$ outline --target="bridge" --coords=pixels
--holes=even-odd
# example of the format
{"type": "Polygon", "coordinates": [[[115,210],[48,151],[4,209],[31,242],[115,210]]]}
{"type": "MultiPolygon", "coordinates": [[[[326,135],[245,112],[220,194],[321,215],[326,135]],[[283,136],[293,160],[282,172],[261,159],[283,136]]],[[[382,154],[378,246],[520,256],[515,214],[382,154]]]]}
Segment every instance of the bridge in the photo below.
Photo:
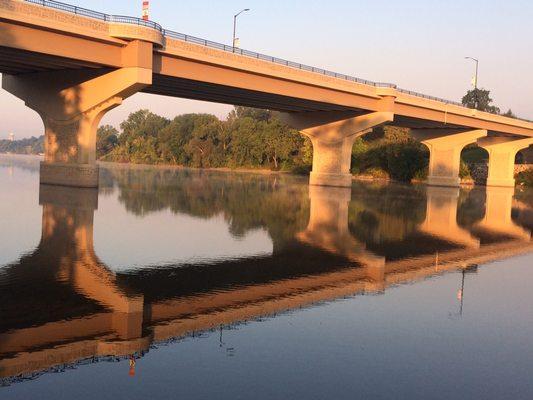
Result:
{"type": "MultiPolygon", "coordinates": [[[[471,270],[473,265],[533,251],[530,233],[532,226],[529,207],[511,202],[513,191],[507,188],[487,188],[485,217],[467,229],[452,242],[447,235],[450,226],[457,225],[459,196],[456,188],[427,188],[425,200],[426,217],[406,239],[387,244],[386,249],[364,241],[348,230],[348,197],[338,195],[349,189],[309,186],[310,209],[307,226],[283,243],[278,243],[271,254],[216,262],[185,263],[119,273],[112,272],[97,256],[93,244],[93,218],[98,205],[98,191],[90,188],[74,188],[40,185],[40,203],[42,207],[42,237],[36,249],[4,268],[0,284],[0,297],[5,296],[3,317],[0,323],[0,378],[9,381],[13,376],[29,375],[59,365],[78,362],[85,359],[112,356],[120,357],[149,351],[150,345],[179,337],[344,297],[368,293],[383,294],[389,286],[418,281],[450,271],[471,270]],[[510,219],[517,208],[523,210],[516,222],[510,219]]],[[[358,203],[357,192],[351,203],[358,203]]],[[[469,196],[485,195],[480,191],[469,196]]]]}
{"type": "Polygon", "coordinates": [[[216,43],[163,29],[158,23],[131,17],[109,15],[49,0],[1,0],[0,5],[0,67],[3,88],[21,99],[41,116],[45,129],[45,157],[40,170],[42,183],[84,187],[98,187],[98,170],[95,153],[97,127],[104,114],[137,92],[142,92],[282,111],[285,122],[310,138],[313,145],[313,165],[309,184],[351,187],[350,158],[353,140],[378,126],[389,123],[411,129],[412,134],[430,149],[429,185],[459,186],[460,151],[468,144],[477,143],[489,152],[488,186],[513,186],[514,159],[517,152],[533,143],[533,122],[496,115],[467,108],[458,103],[401,89],[392,84],[372,82],[216,43]]]}

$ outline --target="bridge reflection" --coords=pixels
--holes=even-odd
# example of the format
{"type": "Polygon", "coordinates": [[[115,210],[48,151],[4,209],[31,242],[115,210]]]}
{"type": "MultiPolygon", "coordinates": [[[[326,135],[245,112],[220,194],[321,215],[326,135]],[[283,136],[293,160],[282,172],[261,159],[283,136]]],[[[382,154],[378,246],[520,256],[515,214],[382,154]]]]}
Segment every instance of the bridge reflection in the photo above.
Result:
{"type": "MultiPolygon", "coordinates": [[[[107,356],[120,357],[147,352],[151,344],[190,334],[343,297],[366,293],[381,293],[393,284],[416,281],[448,271],[465,269],[472,265],[530,251],[531,207],[513,200],[513,190],[491,188],[461,192],[455,188],[364,187],[365,197],[355,187],[353,193],[343,188],[308,187],[309,207],[292,207],[293,215],[282,215],[286,209],[272,216],[272,221],[287,220],[287,226],[270,225],[265,214],[258,216],[273,234],[274,250],[270,255],[225,260],[217,262],[185,263],[114,273],[95,254],[93,239],[93,217],[98,205],[97,189],[81,189],[40,185],[40,202],[43,208],[41,241],[34,252],[5,267],[0,280],[3,314],[0,324],[0,376],[4,379],[32,374],[54,366],[107,356]],[[307,225],[300,220],[306,213],[307,225]]],[[[218,207],[205,195],[206,208],[190,207],[204,188],[201,174],[167,194],[174,204],[178,192],[183,198],[179,203],[191,213],[221,208],[229,212],[230,204],[244,200],[232,192],[220,196],[216,181],[210,176],[209,183],[215,186],[212,199],[223,202],[218,207]],[[235,196],[226,204],[221,198],[235,196]]],[[[146,191],[133,192],[124,190],[120,195],[126,206],[136,204],[146,210],[146,191]]],[[[280,201],[280,193],[267,184],[260,189],[280,201]]],[[[158,198],[157,207],[165,207],[164,195],[158,198]]],[[[294,199],[300,193],[292,191],[288,197],[294,199]]],[[[115,175],[115,181],[121,191],[120,180],[115,175]]],[[[246,226],[255,226],[256,222],[248,221],[246,226]]]]}

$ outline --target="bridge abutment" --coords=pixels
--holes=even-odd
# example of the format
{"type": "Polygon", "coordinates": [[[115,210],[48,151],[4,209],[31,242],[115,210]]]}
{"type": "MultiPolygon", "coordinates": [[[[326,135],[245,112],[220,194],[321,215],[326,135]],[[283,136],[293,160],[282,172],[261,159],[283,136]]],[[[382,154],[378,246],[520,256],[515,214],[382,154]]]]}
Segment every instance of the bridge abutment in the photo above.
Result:
{"type": "Polygon", "coordinates": [[[514,172],[515,162],[515,157],[520,150],[527,148],[533,144],[533,138],[511,137],[492,137],[483,139],[479,141],[479,146],[487,150],[489,154],[488,169],[487,186],[511,187],[515,186],[514,172]]]}
{"type": "Polygon", "coordinates": [[[480,138],[487,135],[487,130],[475,130],[464,132],[453,133],[449,130],[431,129],[426,130],[412,130],[412,135],[423,143],[430,151],[429,169],[428,173],[427,184],[431,186],[438,186],[457,187],[461,184],[459,175],[460,169],[461,153],[464,147],[469,144],[474,143],[480,138]]]}
{"type": "Polygon", "coordinates": [[[351,187],[352,177],[350,172],[352,147],[356,138],[372,130],[372,128],[393,120],[393,112],[380,111],[356,116],[353,112],[305,112],[284,114],[283,118],[285,122],[310,138],[313,146],[313,163],[309,181],[310,185],[345,187],[351,187]]]}

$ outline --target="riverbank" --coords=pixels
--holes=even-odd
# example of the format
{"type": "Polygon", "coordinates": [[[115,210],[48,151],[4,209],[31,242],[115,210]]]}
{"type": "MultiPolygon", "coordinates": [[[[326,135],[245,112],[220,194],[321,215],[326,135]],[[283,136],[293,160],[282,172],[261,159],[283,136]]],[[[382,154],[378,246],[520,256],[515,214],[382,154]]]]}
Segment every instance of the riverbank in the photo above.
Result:
{"type": "MultiPolygon", "coordinates": [[[[122,168],[127,169],[143,169],[150,168],[178,170],[212,171],[234,173],[242,173],[266,175],[285,175],[299,177],[307,177],[309,173],[297,173],[292,171],[280,170],[273,170],[265,168],[252,168],[238,167],[234,168],[226,167],[196,167],[168,164],[157,164],[103,161],[98,160],[97,164],[104,167],[118,169],[122,168]]],[[[470,166],[471,177],[461,179],[461,186],[473,186],[477,185],[484,186],[488,172],[486,164],[476,164],[470,166]]],[[[528,177],[533,174],[533,164],[517,164],[515,167],[515,176],[517,180],[517,185],[522,186],[533,186],[528,177]]],[[[355,181],[378,182],[403,182],[392,178],[384,172],[380,174],[353,174],[351,178],[355,181]]],[[[29,162],[37,162],[43,159],[43,155],[30,154],[0,153],[1,157],[9,159],[26,160],[29,162]]],[[[425,184],[425,179],[413,178],[409,183],[416,184],[425,184]]]]}
{"type": "Polygon", "coordinates": [[[166,164],[154,164],[132,163],[126,163],[103,161],[97,161],[98,165],[108,168],[113,168],[117,169],[121,168],[128,169],[141,169],[152,168],[161,169],[184,170],[209,171],[246,173],[250,173],[266,175],[286,175],[303,176],[301,175],[292,173],[289,171],[279,171],[262,168],[240,168],[218,167],[201,168],[178,165],[166,164]]]}

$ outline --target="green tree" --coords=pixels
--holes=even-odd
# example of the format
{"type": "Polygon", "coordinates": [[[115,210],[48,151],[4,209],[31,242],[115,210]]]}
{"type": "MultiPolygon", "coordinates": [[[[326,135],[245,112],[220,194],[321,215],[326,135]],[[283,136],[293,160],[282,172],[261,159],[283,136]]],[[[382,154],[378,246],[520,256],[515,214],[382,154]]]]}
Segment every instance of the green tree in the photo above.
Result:
{"type": "Polygon", "coordinates": [[[185,151],[189,158],[191,166],[198,167],[219,167],[224,165],[224,155],[220,138],[223,129],[221,121],[214,116],[205,114],[197,116],[191,134],[191,138],[185,146],[185,151]]]}
{"type": "Polygon", "coordinates": [[[244,107],[236,107],[229,114],[224,122],[210,114],[188,114],[177,116],[171,121],[145,110],[140,110],[129,115],[127,119],[120,125],[122,132],[118,137],[118,144],[110,150],[106,147],[107,153],[103,159],[124,162],[155,163],[169,163],[197,167],[253,167],[294,170],[300,167],[307,171],[312,159],[312,148],[309,140],[304,139],[299,133],[282,123],[275,112],[244,107]]]}
{"type": "Polygon", "coordinates": [[[507,109],[509,110],[507,111],[503,114],[501,115],[512,118],[517,118],[517,116],[513,113],[511,109],[507,109]]]}
{"type": "Polygon", "coordinates": [[[105,125],[98,128],[97,132],[97,136],[96,147],[97,158],[100,158],[105,155],[111,152],[118,144],[118,137],[119,133],[117,129],[110,125],[105,125]]]}
{"type": "Polygon", "coordinates": [[[500,109],[492,104],[493,100],[490,96],[490,91],[484,89],[474,88],[476,89],[469,90],[462,99],[462,104],[467,107],[491,113],[498,114],[500,111],[500,109]]]}

